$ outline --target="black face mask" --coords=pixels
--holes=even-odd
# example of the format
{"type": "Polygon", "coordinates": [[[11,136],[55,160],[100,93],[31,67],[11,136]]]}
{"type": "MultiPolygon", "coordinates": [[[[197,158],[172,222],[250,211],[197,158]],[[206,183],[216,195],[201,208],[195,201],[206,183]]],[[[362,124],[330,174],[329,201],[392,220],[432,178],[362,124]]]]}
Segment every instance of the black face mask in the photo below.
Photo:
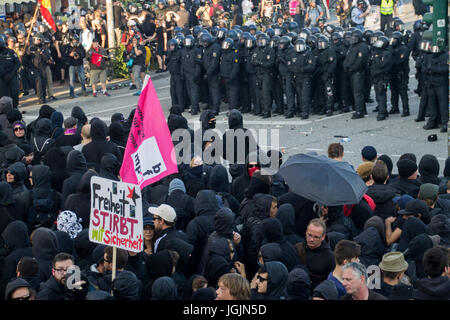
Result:
{"type": "Polygon", "coordinates": [[[208,122],[208,128],[210,129],[214,129],[216,126],[216,121],[214,120],[215,121],[208,122]]]}

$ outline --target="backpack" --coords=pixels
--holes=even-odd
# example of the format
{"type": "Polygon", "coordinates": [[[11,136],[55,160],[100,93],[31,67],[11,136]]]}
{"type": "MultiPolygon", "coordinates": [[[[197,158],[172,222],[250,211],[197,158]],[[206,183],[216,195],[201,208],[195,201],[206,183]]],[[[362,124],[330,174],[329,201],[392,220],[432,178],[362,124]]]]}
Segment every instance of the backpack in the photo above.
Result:
{"type": "Polygon", "coordinates": [[[56,217],[53,211],[54,203],[54,191],[52,190],[47,196],[47,198],[41,199],[36,198],[33,194],[33,192],[30,192],[31,202],[32,204],[29,209],[28,214],[28,222],[30,226],[33,230],[41,227],[45,227],[50,228],[53,224],[56,219],[56,217]]]}

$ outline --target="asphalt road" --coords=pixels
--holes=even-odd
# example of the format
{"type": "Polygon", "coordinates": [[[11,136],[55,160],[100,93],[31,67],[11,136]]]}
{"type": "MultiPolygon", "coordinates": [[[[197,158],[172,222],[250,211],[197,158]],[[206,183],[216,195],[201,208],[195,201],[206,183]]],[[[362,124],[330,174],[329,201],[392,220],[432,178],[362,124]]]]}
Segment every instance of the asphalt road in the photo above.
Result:
{"type": "MultiPolygon", "coordinates": [[[[401,154],[408,152],[415,153],[419,161],[424,154],[434,154],[440,162],[442,173],[447,155],[447,133],[439,133],[438,129],[426,131],[422,129],[424,122],[418,123],[414,122],[418,109],[419,99],[413,91],[416,87],[416,81],[413,74],[414,69],[412,66],[410,75],[409,90],[411,116],[402,118],[398,115],[392,115],[385,121],[376,121],[377,113],[371,112],[375,107],[375,103],[367,104],[368,114],[364,119],[350,120],[351,113],[337,114],[330,117],[315,115],[304,121],[299,118],[286,119],[281,116],[274,116],[268,120],[248,114],[244,114],[244,127],[249,128],[267,130],[267,138],[278,129],[279,139],[278,143],[286,160],[289,155],[314,151],[320,154],[326,154],[328,143],[338,142],[342,139],[334,136],[346,136],[352,140],[344,143],[344,159],[356,167],[361,163],[361,149],[368,144],[375,147],[379,154],[388,154],[394,162],[394,172],[396,172],[395,164],[401,154]],[[438,140],[434,142],[428,142],[427,137],[434,133],[438,135],[438,140]]],[[[137,103],[138,97],[131,95],[135,93],[127,87],[111,91],[112,97],[100,96],[96,98],[91,96],[78,98],[73,100],[62,99],[49,104],[63,113],[64,117],[70,116],[71,109],[77,105],[83,108],[89,119],[95,116],[109,124],[111,115],[116,112],[122,112],[126,118],[137,103]]],[[[169,88],[169,77],[156,79],[153,83],[166,117],[168,116],[171,103],[169,88]]],[[[228,128],[227,119],[227,106],[222,104],[220,113],[217,117],[217,128],[223,131],[228,128]]],[[[35,119],[38,114],[39,104],[26,107],[27,111],[24,115],[24,120],[28,123],[35,119]]],[[[192,116],[185,111],[184,116],[188,119],[190,127],[199,126],[199,116],[192,116]]],[[[268,143],[258,142],[264,147],[270,144],[270,137],[268,143]]],[[[371,97],[375,97],[372,89],[371,97]]],[[[256,131],[260,134],[264,131],[256,131]]]]}

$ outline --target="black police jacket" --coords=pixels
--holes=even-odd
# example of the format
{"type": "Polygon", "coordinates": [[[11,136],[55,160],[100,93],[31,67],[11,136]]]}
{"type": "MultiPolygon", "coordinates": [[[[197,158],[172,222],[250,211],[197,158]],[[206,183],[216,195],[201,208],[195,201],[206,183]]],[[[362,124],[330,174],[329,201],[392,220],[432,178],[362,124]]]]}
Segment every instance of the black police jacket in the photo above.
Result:
{"type": "Polygon", "coordinates": [[[17,72],[20,67],[20,62],[16,53],[12,50],[8,48],[4,48],[0,49],[0,78],[5,79],[3,80],[9,81],[15,76],[17,76],[17,72]]]}
{"type": "Polygon", "coordinates": [[[369,56],[367,44],[364,42],[360,42],[351,46],[346,57],[344,61],[344,71],[352,73],[364,71],[366,67],[368,60],[369,56]]]}
{"type": "Polygon", "coordinates": [[[218,74],[220,70],[219,69],[221,50],[220,46],[214,43],[204,50],[203,59],[203,67],[208,77],[210,77],[218,74]]]}
{"type": "Polygon", "coordinates": [[[370,73],[373,79],[377,80],[387,78],[391,71],[392,65],[392,55],[390,51],[385,49],[379,50],[381,51],[376,50],[372,53],[371,60],[371,64],[370,73]]]}
{"type": "Polygon", "coordinates": [[[202,73],[202,57],[203,53],[201,49],[196,47],[191,48],[183,48],[181,51],[181,62],[182,72],[186,79],[191,79],[195,81],[199,81],[202,73]]]}
{"type": "Polygon", "coordinates": [[[440,53],[432,53],[426,54],[424,60],[422,70],[427,76],[427,78],[432,86],[438,87],[441,86],[448,86],[448,53],[446,52],[442,52],[440,53]]]}
{"type": "Polygon", "coordinates": [[[402,44],[395,48],[391,46],[389,47],[388,47],[392,54],[393,58],[393,65],[392,72],[395,73],[403,72],[405,73],[409,73],[409,50],[407,46],[402,44]]]}
{"type": "Polygon", "coordinates": [[[274,49],[268,46],[264,47],[257,47],[253,53],[251,60],[254,66],[256,66],[256,71],[257,75],[269,74],[274,71],[275,63],[275,57],[276,57],[274,49]]]}
{"type": "Polygon", "coordinates": [[[317,69],[318,74],[320,74],[322,82],[329,78],[333,76],[336,68],[336,53],[333,47],[329,47],[323,50],[319,50],[319,54],[317,58],[317,65],[318,71],[317,69]]]}
{"type": "Polygon", "coordinates": [[[292,57],[288,64],[289,67],[296,77],[311,77],[314,73],[316,69],[316,59],[313,54],[309,49],[303,53],[296,53],[292,57]]]}
{"type": "Polygon", "coordinates": [[[220,60],[220,76],[226,79],[235,80],[237,77],[239,73],[239,64],[240,64],[238,55],[237,50],[224,50],[226,51],[222,51],[222,54],[220,60]]]}
{"type": "Polygon", "coordinates": [[[173,51],[169,51],[169,53],[166,59],[165,63],[168,69],[168,70],[172,76],[177,76],[181,75],[181,52],[180,50],[177,50],[173,51]]]}
{"type": "Polygon", "coordinates": [[[295,54],[295,52],[292,46],[282,49],[278,50],[278,54],[276,59],[276,63],[278,68],[279,73],[284,77],[291,75],[291,71],[289,69],[288,63],[295,54]]]}

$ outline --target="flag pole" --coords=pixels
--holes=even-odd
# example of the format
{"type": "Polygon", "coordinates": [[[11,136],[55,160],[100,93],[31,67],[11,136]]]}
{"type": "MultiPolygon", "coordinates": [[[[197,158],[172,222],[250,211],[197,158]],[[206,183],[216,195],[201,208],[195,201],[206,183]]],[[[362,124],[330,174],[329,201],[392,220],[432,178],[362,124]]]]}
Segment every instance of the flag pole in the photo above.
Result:
{"type": "Polygon", "coordinates": [[[32,21],[31,26],[30,24],[30,29],[29,29],[25,44],[25,48],[28,44],[29,38],[31,34],[32,30],[33,27],[36,21],[36,18],[38,10],[40,6],[40,5],[41,4],[37,3],[36,7],[32,21]]]}
{"type": "MultiPolygon", "coordinates": [[[[113,282],[116,276],[116,262],[117,248],[115,247],[113,247],[113,251],[112,264],[112,274],[111,281],[113,282]]],[[[111,294],[113,294],[113,287],[111,287],[111,294]]]]}

